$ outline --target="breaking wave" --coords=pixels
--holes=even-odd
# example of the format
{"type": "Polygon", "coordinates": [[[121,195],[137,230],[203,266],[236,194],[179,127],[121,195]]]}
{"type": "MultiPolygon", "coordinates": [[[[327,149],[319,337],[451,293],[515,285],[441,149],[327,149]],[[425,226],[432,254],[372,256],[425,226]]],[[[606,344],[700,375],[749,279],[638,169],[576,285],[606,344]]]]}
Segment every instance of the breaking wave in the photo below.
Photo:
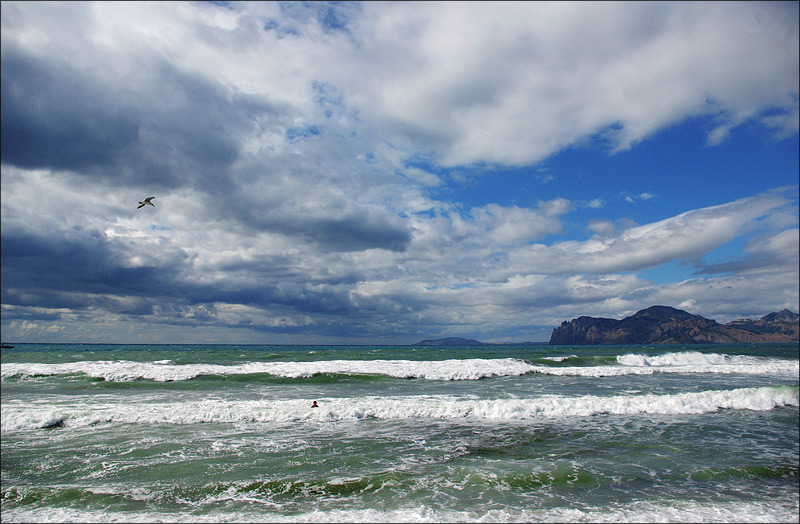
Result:
{"type": "Polygon", "coordinates": [[[532,366],[519,359],[504,358],[500,359],[457,359],[436,361],[386,360],[339,360],[300,362],[252,362],[234,365],[193,364],[175,365],[168,361],[148,362],[116,361],[92,361],[56,364],[3,364],[2,378],[14,377],[82,374],[103,380],[124,382],[139,380],[149,380],[161,382],[190,380],[199,376],[218,376],[267,374],[279,377],[303,379],[322,374],[361,375],[384,375],[392,377],[437,380],[475,380],[488,377],[521,375],[531,371],[532,366]]]}
{"type": "Polygon", "coordinates": [[[517,358],[432,360],[325,360],[305,362],[250,362],[234,365],[202,364],[175,364],[168,360],[150,362],[118,361],[88,361],[52,364],[32,363],[9,363],[2,365],[2,379],[65,375],[82,375],[111,382],[127,382],[146,380],[159,382],[186,381],[202,376],[268,375],[276,377],[295,379],[306,379],[320,375],[372,375],[408,379],[443,380],[476,380],[493,377],[523,375],[529,373],[594,377],[662,373],[724,373],[798,375],[800,371],[798,361],[759,357],[733,356],[695,352],[682,352],[653,356],[629,354],[612,357],[546,357],[533,364],[517,358]],[[578,358],[583,365],[569,365],[578,358]]]}
{"type": "Polygon", "coordinates": [[[177,425],[211,423],[266,423],[331,422],[367,419],[399,420],[412,419],[518,421],[558,417],[582,417],[605,414],[622,415],[649,415],[702,414],[724,409],[753,410],[764,411],[784,406],[800,405],[797,386],[774,386],[660,395],[587,396],[571,397],[552,395],[524,398],[482,400],[468,397],[443,395],[340,398],[321,401],[319,409],[309,409],[310,399],[233,401],[214,399],[200,401],[119,403],[84,405],[80,403],[58,406],[2,405],[2,430],[7,431],[62,427],[82,427],[99,424],[145,424],[149,425],[172,424],[177,425]]]}
{"type": "MultiPolygon", "coordinates": [[[[689,374],[706,373],[784,375],[798,376],[800,372],[800,363],[796,360],[788,360],[771,358],[687,351],[653,356],[638,354],[627,354],[617,356],[609,361],[608,357],[599,357],[595,365],[571,366],[560,366],[538,365],[532,371],[543,374],[569,376],[600,377],[662,373],[682,373],[689,374]]],[[[572,360],[581,357],[569,357],[563,361],[568,363],[572,360]]]]}

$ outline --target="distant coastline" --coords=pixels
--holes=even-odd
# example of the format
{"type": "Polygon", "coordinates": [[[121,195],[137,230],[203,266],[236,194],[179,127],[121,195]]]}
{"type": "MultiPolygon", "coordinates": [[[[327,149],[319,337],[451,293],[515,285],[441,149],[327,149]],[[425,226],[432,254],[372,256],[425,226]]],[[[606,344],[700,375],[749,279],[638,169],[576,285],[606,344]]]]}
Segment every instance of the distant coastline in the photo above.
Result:
{"type": "Polygon", "coordinates": [[[554,329],[549,342],[532,342],[494,343],[459,337],[421,340],[414,345],[444,346],[544,345],[658,344],[781,343],[800,343],[800,316],[786,309],[768,314],[756,320],[741,319],[725,324],[667,306],[651,306],[621,320],[583,316],[564,322],[554,329]]]}
{"type": "Polygon", "coordinates": [[[478,340],[458,337],[448,337],[446,338],[422,340],[412,345],[437,346],[505,346],[528,345],[547,345],[549,342],[534,342],[530,341],[520,342],[503,342],[499,343],[491,342],[483,342],[478,340]]]}

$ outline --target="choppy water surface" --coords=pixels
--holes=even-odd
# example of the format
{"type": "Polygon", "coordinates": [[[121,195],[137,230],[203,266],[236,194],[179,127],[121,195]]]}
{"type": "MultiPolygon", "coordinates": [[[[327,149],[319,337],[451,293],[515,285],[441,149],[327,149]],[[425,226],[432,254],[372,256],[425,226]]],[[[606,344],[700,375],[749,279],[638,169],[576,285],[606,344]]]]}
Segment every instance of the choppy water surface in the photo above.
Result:
{"type": "Polygon", "coordinates": [[[518,346],[440,347],[390,346],[127,346],[21,344],[2,353],[2,521],[278,522],[519,521],[798,521],[798,345],[674,346],[518,346]]]}

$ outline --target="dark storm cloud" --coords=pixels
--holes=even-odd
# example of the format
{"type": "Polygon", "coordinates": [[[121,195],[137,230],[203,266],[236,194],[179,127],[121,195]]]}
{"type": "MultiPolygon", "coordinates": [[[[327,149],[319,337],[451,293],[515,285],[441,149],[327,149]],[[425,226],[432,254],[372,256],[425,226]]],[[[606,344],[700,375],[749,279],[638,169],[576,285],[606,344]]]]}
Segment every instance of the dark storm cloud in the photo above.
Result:
{"type": "Polygon", "coordinates": [[[347,290],[314,289],[308,285],[292,282],[282,282],[238,285],[230,284],[203,285],[184,282],[171,288],[180,300],[192,305],[217,303],[232,304],[239,304],[258,307],[282,306],[294,312],[332,314],[338,315],[352,313],[355,309],[349,298],[347,290]]]}
{"type": "Polygon", "coordinates": [[[317,241],[341,250],[350,251],[358,251],[371,248],[380,248],[395,251],[403,251],[411,240],[411,235],[407,228],[402,225],[391,224],[383,217],[368,217],[350,216],[343,219],[329,219],[322,221],[312,230],[319,233],[314,235],[317,241]]]}
{"type": "Polygon", "coordinates": [[[2,302],[9,305],[80,309],[99,307],[112,312],[134,315],[150,315],[155,305],[160,305],[161,309],[215,303],[241,304],[255,306],[282,306],[295,311],[325,314],[344,314],[355,310],[346,290],[320,289],[285,279],[286,275],[262,272],[260,282],[254,284],[252,278],[243,283],[230,279],[210,285],[180,278],[180,274],[189,258],[176,252],[157,266],[120,267],[120,255],[125,247],[104,241],[102,232],[82,232],[70,238],[40,238],[5,233],[0,240],[0,260],[2,267],[2,302]],[[104,297],[104,293],[127,298],[122,300],[104,297]]]}
{"type": "Polygon", "coordinates": [[[12,232],[5,232],[0,239],[0,258],[2,270],[3,290],[8,285],[12,285],[16,288],[38,287],[59,290],[86,290],[110,279],[114,268],[108,264],[109,247],[96,233],[82,236],[79,240],[72,241],[54,238],[39,238],[28,236],[19,236],[12,232]]]}
{"type": "MultiPolygon", "coordinates": [[[[353,204],[354,208],[339,212],[322,209],[318,216],[298,216],[293,208],[284,206],[279,216],[264,218],[252,211],[264,207],[263,195],[249,190],[238,207],[214,211],[214,203],[233,193],[240,177],[250,177],[233,165],[240,159],[242,138],[262,132],[284,135],[289,111],[255,96],[231,91],[211,80],[186,72],[156,57],[142,61],[142,69],[128,82],[121,82],[73,67],[69,63],[29,55],[8,44],[2,53],[2,152],[4,164],[25,168],[46,168],[71,171],[82,177],[91,177],[105,185],[146,186],[150,189],[188,187],[207,194],[210,211],[261,230],[276,232],[301,239],[333,251],[346,252],[377,248],[403,252],[412,238],[406,225],[390,213],[353,204]]],[[[292,157],[283,160],[282,168],[290,172],[308,167],[292,157]]],[[[269,167],[250,159],[249,166],[261,177],[269,177],[269,167]]],[[[315,84],[316,95],[338,100],[331,88],[315,84]]]]}
{"type": "Polygon", "coordinates": [[[188,184],[202,190],[218,192],[228,186],[230,175],[227,171],[239,157],[241,137],[257,128],[269,127],[271,119],[279,120],[282,112],[257,97],[235,92],[196,74],[185,72],[157,57],[143,61],[142,69],[129,79],[105,79],[96,74],[71,67],[68,63],[27,55],[11,46],[4,46],[2,56],[2,163],[24,168],[47,168],[70,171],[124,184],[158,187],[177,187],[188,184]]]}
{"type": "Polygon", "coordinates": [[[8,308],[2,313],[5,321],[17,320],[40,321],[55,321],[61,318],[62,316],[61,312],[47,309],[33,308],[8,308]]]}
{"type": "Polygon", "coordinates": [[[175,269],[167,265],[159,267],[120,267],[119,258],[114,252],[115,245],[106,241],[102,233],[95,231],[76,235],[71,238],[42,238],[19,235],[12,232],[4,233],[0,241],[0,262],[2,274],[2,303],[48,307],[87,307],[95,304],[94,294],[112,293],[122,295],[149,296],[170,295],[175,269]]]}
{"type": "Polygon", "coordinates": [[[140,123],[133,108],[119,104],[108,96],[103,88],[86,82],[86,78],[63,63],[35,60],[9,46],[2,49],[2,88],[0,92],[2,103],[2,162],[25,168],[52,168],[70,170],[113,164],[124,150],[137,144],[140,123]]]}
{"type": "Polygon", "coordinates": [[[295,217],[291,220],[282,220],[263,225],[266,229],[294,237],[302,237],[330,251],[343,252],[361,251],[369,249],[384,249],[397,252],[404,251],[413,237],[407,226],[399,221],[392,221],[389,215],[365,210],[363,214],[350,214],[339,216],[312,218],[295,217]]]}
{"type": "MultiPolygon", "coordinates": [[[[324,173],[320,175],[305,172],[306,165],[297,165],[290,159],[279,157],[273,161],[292,174],[289,182],[279,181],[260,191],[243,187],[237,193],[229,195],[229,203],[224,206],[216,206],[220,196],[209,196],[207,203],[208,213],[212,214],[219,220],[226,220],[243,225],[255,231],[276,233],[312,244],[327,252],[353,252],[371,249],[383,249],[396,252],[404,252],[414,237],[408,224],[390,209],[358,203],[355,197],[339,195],[336,191],[325,190],[326,186],[347,186],[347,192],[358,193],[359,181],[337,179],[334,175],[324,173]]],[[[269,166],[261,175],[265,179],[270,177],[269,166]]]]}

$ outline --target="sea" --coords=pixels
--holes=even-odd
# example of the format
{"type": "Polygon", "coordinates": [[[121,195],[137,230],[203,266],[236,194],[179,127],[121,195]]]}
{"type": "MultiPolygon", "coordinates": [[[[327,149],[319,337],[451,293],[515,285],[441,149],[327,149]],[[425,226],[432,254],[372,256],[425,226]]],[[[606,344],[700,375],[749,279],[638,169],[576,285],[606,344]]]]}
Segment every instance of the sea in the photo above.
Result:
{"type": "Polygon", "coordinates": [[[532,345],[451,346],[359,346],[18,344],[2,351],[2,503],[1,522],[799,522],[799,377],[797,344],[576,346],[532,345]]]}

